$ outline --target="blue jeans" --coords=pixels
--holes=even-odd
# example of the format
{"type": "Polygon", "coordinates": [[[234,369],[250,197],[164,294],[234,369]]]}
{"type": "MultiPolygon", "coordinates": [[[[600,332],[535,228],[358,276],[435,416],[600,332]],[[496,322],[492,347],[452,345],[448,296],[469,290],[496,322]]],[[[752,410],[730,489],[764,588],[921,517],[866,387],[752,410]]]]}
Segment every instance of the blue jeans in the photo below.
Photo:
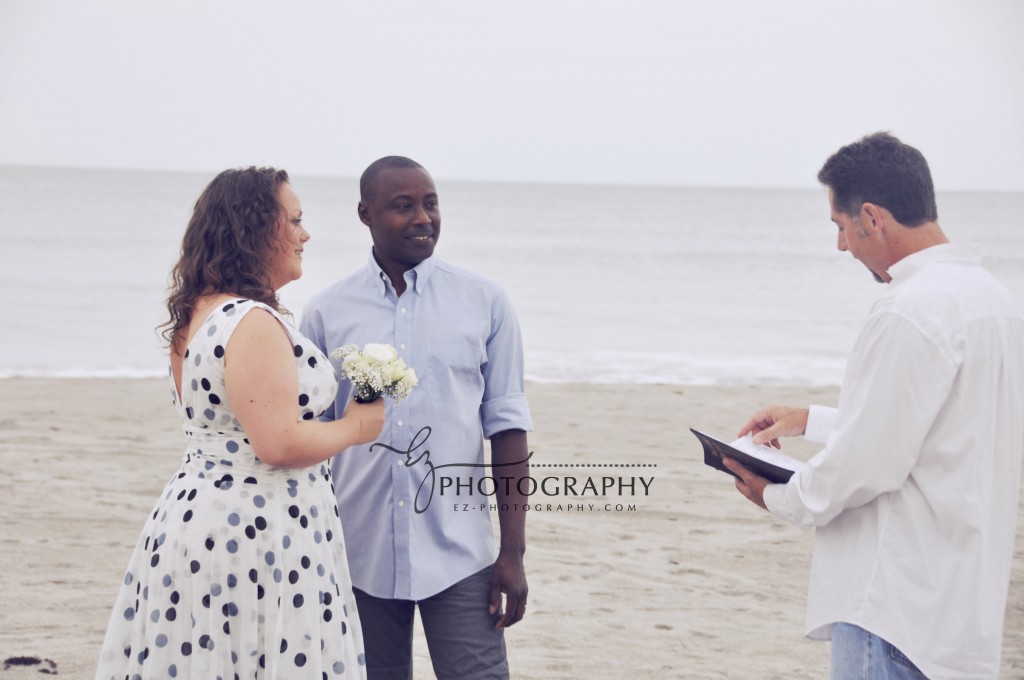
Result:
{"type": "Polygon", "coordinates": [[[832,646],[830,676],[830,680],[927,680],[926,676],[898,649],[881,638],[855,625],[846,623],[835,623],[832,632],[832,646]]]}

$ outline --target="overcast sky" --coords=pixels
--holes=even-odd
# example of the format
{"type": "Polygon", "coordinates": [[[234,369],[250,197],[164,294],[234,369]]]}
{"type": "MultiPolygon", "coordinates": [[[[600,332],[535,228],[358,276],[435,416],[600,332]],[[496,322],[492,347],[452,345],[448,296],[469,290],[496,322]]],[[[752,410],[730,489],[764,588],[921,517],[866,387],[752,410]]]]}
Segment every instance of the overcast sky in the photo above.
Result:
{"type": "Polygon", "coordinates": [[[271,163],[297,174],[354,177],[377,156],[408,154],[446,179],[755,186],[815,186],[814,174],[829,152],[867,132],[887,128],[926,153],[939,189],[1024,190],[1024,6],[1020,0],[770,0],[524,0],[316,1],[246,0],[0,0],[0,163],[214,172],[229,166],[271,163]]]}

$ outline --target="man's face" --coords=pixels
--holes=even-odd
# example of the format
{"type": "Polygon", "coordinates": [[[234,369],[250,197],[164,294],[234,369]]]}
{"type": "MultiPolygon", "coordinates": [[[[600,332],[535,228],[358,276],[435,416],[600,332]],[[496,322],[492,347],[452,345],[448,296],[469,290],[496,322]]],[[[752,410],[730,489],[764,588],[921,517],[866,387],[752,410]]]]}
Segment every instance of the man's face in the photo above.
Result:
{"type": "Polygon", "coordinates": [[[358,211],[361,221],[369,227],[374,246],[374,254],[381,268],[390,275],[404,273],[432,255],[440,233],[441,219],[437,193],[430,175],[423,168],[389,168],[379,174],[373,194],[359,203],[358,211]]]}
{"type": "Polygon", "coordinates": [[[876,230],[870,229],[868,223],[871,219],[862,207],[858,214],[850,215],[837,209],[835,205],[833,192],[829,189],[829,201],[831,209],[831,219],[836,225],[838,230],[837,245],[838,250],[849,253],[867,267],[878,282],[887,282],[889,278],[886,271],[887,265],[883,264],[883,248],[879,241],[880,236],[876,230]]]}

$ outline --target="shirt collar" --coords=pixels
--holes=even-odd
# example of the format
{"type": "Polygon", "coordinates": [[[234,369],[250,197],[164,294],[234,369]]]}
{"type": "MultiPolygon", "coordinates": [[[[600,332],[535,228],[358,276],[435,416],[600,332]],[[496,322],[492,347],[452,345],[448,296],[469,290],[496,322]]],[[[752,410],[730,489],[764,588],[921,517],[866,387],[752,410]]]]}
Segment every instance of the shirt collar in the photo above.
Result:
{"type": "Polygon", "coordinates": [[[893,283],[899,283],[912,277],[928,265],[936,263],[959,263],[979,265],[981,260],[980,249],[977,245],[969,244],[945,243],[926,248],[911,254],[887,268],[893,283]]]}
{"type": "MultiPolygon", "coordinates": [[[[418,295],[422,295],[436,266],[437,261],[435,256],[432,255],[422,261],[415,267],[406,272],[405,276],[407,283],[407,287],[412,288],[418,295]]],[[[381,268],[375,258],[371,249],[367,266],[371,276],[371,282],[382,295],[386,294],[388,287],[391,283],[389,277],[381,268]]]]}

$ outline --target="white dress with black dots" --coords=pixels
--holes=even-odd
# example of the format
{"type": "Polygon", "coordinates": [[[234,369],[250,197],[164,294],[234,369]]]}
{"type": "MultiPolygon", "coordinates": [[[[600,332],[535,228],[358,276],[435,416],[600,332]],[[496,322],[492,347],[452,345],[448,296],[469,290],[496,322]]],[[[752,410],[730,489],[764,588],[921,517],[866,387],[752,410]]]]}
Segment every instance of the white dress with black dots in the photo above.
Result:
{"type": "Polygon", "coordinates": [[[133,553],[109,623],[96,676],[97,680],[167,678],[215,680],[366,678],[362,640],[329,466],[325,463],[306,468],[284,469],[263,464],[254,454],[225,396],[223,353],[232,332],[245,313],[260,307],[281,320],[294,346],[300,391],[297,417],[311,420],[332,404],[338,387],[334,369],[318,348],[267,306],[250,300],[239,300],[219,306],[203,324],[186,349],[182,380],[182,400],[173,399],[182,416],[187,444],[182,466],[167,485],[148,520],[133,553]]]}

